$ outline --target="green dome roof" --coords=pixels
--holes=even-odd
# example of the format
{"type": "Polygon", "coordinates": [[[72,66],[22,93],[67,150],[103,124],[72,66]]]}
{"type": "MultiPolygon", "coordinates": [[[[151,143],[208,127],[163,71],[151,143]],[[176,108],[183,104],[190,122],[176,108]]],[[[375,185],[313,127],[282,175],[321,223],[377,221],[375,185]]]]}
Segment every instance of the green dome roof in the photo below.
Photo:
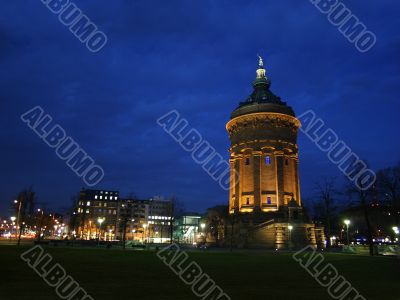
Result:
{"type": "Polygon", "coordinates": [[[277,96],[270,91],[271,81],[266,77],[262,59],[260,56],[259,66],[257,70],[257,76],[253,84],[254,92],[243,102],[239,103],[239,106],[232,112],[231,119],[239,116],[252,113],[263,112],[267,112],[280,113],[295,116],[293,109],[284,102],[277,96]]]}

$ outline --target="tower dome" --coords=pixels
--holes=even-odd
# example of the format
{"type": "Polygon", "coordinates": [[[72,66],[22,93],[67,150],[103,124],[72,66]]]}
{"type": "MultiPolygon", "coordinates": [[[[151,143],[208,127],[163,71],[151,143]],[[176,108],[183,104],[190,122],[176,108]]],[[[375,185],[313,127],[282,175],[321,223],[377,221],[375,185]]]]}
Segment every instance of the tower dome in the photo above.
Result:
{"type": "Polygon", "coordinates": [[[232,112],[231,118],[250,113],[259,112],[273,112],[287,114],[293,116],[295,116],[293,109],[280,99],[281,98],[272,93],[270,89],[271,83],[269,79],[266,75],[266,71],[264,67],[263,59],[259,56],[259,65],[256,71],[257,76],[253,83],[253,92],[245,101],[240,103],[238,107],[232,112]]]}

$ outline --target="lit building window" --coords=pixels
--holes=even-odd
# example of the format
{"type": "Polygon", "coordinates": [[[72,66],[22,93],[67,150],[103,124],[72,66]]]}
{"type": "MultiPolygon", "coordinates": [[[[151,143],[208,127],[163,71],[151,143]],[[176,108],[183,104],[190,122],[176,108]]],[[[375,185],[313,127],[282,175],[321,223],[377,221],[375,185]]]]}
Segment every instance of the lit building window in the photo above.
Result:
{"type": "Polygon", "coordinates": [[[117,196],[113,199],[117,200],[119,198],[117,196]]]}
{"type": "Polygon", "coordinates": [[[266,156],[265,161],[266,165],[270,165],[271,162],[270,157],[271,156],[266,156]]]}
{"type": "Polygon", "coordinates": [[[100,196],[100,200],[101,199],[104,197],[100,196]]]}
{"type": "Polygon", "coordinates": [[[95,199],[99,198],[98,197],[98,195],[95,195],[95,199]]]}
{"type": "Polygon", "coordinates": [[[90,206],[90,201],[87,201],[87,206],[90,206]]]}
{"type": "Polygon", "coordinates": [[[86,213],[89,213],[89,210],[87,208],[86,213]]]}

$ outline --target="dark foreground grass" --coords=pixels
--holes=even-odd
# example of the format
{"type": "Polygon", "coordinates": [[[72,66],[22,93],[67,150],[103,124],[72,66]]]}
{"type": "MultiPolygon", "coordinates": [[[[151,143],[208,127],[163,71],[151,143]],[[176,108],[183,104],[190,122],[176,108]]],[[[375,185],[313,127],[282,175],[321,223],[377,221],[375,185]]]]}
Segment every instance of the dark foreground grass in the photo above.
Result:
{"type": "MultiPolygon", "coordinates": [[[[108,299],[116,300],[121,299],[186,299],[198,299],[184,283],[166,266],[158,259],[154,252],[140,251],[126,251],[110,249],[45,248],[67,271],[74,278],[97,300],[108,299]]],[[[190,259],[197,262],[229,295],[232,299],[311,300],[331,299],[324,288],[319,285],[315,280],[292,259],[290,254],[251,252],[247,253],[211,252],[189,252],[190,259]]],[[[337,254],[324,254],[327,261],[333,264],[343,276],[369,300],[400,300],[400,259],[384,257],[368,257],[337,254]]],[[[0,246],[0,300],[42,299],[59,299],[55,293],[19,256],[28,247],[0,246]]]]}

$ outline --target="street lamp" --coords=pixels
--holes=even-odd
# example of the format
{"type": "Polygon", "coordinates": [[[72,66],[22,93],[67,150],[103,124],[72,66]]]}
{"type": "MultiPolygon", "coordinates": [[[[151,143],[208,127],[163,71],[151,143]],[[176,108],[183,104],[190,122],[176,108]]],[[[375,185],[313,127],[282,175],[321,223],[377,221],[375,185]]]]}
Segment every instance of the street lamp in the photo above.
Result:
{"type": "Polygon", "coordinates": [[[147,226],[146,222],[144,225],[143,223],[143,232],[142,239],[144,243],[144,235],[147,233],[145,233],[147,226]]]}
{"type": "Polygon", "coordinates": [[[289,248],[291,245],[291,232],[293,228],[293,226],[292,225],[288,225],[289,235],[289,248]]]}
{"type": "Polygon", "coordinates": [[[91,236],[92,222],[93,221],[89,220],[89,233],[88,240],[91,240],[91,236]]]}
{"type": "MultiPolygon", "coordinates": [[[[40,223],[39,224],[39,229],[38,240],[39,242],[42,234],[43,219],[44,215],[44,210],[42,209],[37,209],[37,212],[41,213],[40,223]]],[[[46,226],[45,227],[46,229],[46,226]]]]}
{"type": "Polygon", "coordinates": [[[347,219],[345,220],[344,221],[345,226],[346,224],[347,232],[347,245],[351,244],[349,242],[349,226],[351,222],[349,222],[351,221],[347,219]]]}
{"type": "Polygon", "coordinates": [[[102,224],[105,220],[104,216],[103,218],[98,217],[100,218],[97,219],[97,221],[99,224],[99,231],[98,242],[98,246],[100,242],[101,230],[101,226],[102,224]]]}
{"type": "MultiPolygon", "coordinates": [[[[16,219],[17,218],[13,216],[10,218],[13,224],[11,225],[13,225],[16,219]]],[[[17,230],[15,230],[15,238],[17,238],[17,230]]],[[[11,238],[11,235],[10,236],[11,238]]]]}
{"type": "Polygon", "coordinates": [[[397,226],[393,226],[395,227],[392,227],[392,229],[397,236],[400,232],[398,227],[397,226]]]}

